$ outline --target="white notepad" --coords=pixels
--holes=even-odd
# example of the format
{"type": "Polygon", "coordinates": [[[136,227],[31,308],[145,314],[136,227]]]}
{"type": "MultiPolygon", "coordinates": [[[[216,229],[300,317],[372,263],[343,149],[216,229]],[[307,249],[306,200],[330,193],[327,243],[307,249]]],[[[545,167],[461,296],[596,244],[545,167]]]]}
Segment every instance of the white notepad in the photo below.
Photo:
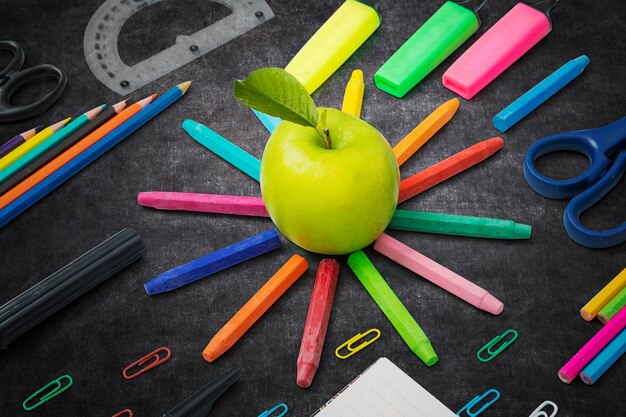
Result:
{"type": "Polygon", "coordinates": [[[457,417],[454,413],[388,359],[382,357],[341,391],[312,416],[319,417],[457,417]]]}

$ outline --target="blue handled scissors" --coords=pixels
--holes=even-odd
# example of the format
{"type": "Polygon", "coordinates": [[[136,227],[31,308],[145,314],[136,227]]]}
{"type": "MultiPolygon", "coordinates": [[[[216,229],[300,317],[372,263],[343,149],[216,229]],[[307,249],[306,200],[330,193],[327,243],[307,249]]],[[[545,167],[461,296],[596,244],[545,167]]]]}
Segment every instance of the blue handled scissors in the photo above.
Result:
{"type": "Polygon", "coordinates": [[[25,54],[19,43],[12,41],[0,41],[0,51],[7,51],[13,54],[12,60],[4,69],[0,70],[0,122],[7,122],[25,119],[38,115],[48,109],[61,95],[67,83],[67,78],[64,72],[56,66],[45,64],[22,70],[25,58],[25,54]],[[11,103],[11,97],[17,90],[25,84],[30,82],[50,77],[55,78],[57,82],[54,88],[43,97],[36,102],[25,105],[15,105],[11,103]]]}
{"type": "Polygon", "coordinates": [[[532,144],[526,154],[524,164],[524,175],[528,183],[537,193],[552,199],[563,199],[572,198],[564,211],[564,226],[569,236],[579,244],[592,248],[605,248],[617,245],[626,241],[626,222],[610,230],[600,231],[591,230],[582,225],[579,219],[580,214],[592,206],[616,186],[626,170],[626,116],[614,123],[594,129],[563,133],[547,136],[532,144]],[[586,171],[573,178],[565,180],[555,180],[544,176],[535,168],[535,160],[541,156],[556,151],[572,151],[584,154],[589,160],[589,165],[586,171]],[[615,155],[614,160],[610,159],[615,155]]]}

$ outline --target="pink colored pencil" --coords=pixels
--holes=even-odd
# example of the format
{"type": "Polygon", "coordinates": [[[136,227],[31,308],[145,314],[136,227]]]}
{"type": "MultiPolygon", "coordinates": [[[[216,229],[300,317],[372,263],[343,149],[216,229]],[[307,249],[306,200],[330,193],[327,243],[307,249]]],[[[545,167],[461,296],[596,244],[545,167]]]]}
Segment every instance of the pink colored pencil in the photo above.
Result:
{"type": "Polygon", "coordinates": [[[577,377],[587,364],[588,364],[626,327],[626,308],[623,308],[610,320],[561,368],[558,373],[559,379],[568,384],[577,377]]]}
{"type": "Polygon", "coordinates": [[[319,264],[313,289],[297,363],[297,385],[302,388],[308,388],[312,382],[319,365],[331,312],[340,266],[335,259],[323,259],[319,264]]]}
{"type": "Polygon", "coordinates": [[[269,217],[268,213],[261,197],[239,196],[208,194],[173,192],[139,192],[137,199],[138,205],[164,210],[176,210],[239,215],[265,217],[269,217]]]}
{"type": "Polygon", "coordinates": [[[376,241],[374,247],[375,250],[447,291],[474,306],[495,315],[500,314],[504,308],[504,304],[484,289],[457,274],[400,242],[388,235],[383,233],[376,241]]]}

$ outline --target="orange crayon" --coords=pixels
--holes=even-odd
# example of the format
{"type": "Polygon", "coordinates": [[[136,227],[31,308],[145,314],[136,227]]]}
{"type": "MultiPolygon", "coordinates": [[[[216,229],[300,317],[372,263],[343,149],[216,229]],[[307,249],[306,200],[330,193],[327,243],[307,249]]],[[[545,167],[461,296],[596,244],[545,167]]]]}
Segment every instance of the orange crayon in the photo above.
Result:
{"type": "Polygon", "coordinates": [[[128,107],[88,135],[54,159],[45,165],[0,197],[0,209],[4,208],[18,198],[38,184],[108,134],[148,105],[156,96],[156,93],[128,107]]]}
{"type": "Polygon", "coordinates": [[[204,359],[209,362],[212,362],[233,346],[245,333],[284,293],[309,267],[308,263],[302,256],[294,254],[265,284],[228,322],[211,340],[202,353],[204,359]]]}
{"type": "Polygon", "coordinates": [[[446,102],[440,106],[425,119],[416,127],[403,139],[399,143],[393,147],[393,153],[397,160],[399,167],[416,152],[433,136],[450,121],[460,106],[460,102],[456,97],[446,102]]]}
{"type": "Polygon", "coordinates": [[[501,149],[504,145],[504,141],[499,137],[495,137],[478,143],[412,176],[401,181],[399,193],[398,203],[401,203],[448,179],[486,159],[501,149]]]}

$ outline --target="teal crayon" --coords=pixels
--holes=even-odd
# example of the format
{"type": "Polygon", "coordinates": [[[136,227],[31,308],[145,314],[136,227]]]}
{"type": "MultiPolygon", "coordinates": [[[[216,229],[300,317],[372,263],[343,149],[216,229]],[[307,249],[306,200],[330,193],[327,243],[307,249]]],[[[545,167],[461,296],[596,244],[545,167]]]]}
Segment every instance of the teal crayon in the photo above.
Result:
{"type": "Polygon", "coordinates": [[[267,231],[214,252],[163,273],[144,284],[145,291],[149,295],[153,295],[174,290],[203,278],[280,247],[281,243],[279,235],[273,228],[267,231]]]}
{"type": "Polygon", "coordinates": [[[597,381],[626,351],[626,329],[625,329],[616,337],[590,362],[583,370],[580,374],[581,379],[587,384],[591,385],[597,381]]]}
{"type": "Polygon", "coordinates": [[[257,159],[211,129],[193,120],[188,119],[183,122],[182,127],[193,139],[254,179],[260,182],[260,170],[261,162],[257,159]]]}
{"type": "Polygon", "coordinates": [[[397,209],[394,214],[389,225],[389,229],[400,230],[471,237],[501,239],[529,239],[531,235],[531,226],[524,224],[517,223],[511,220],[435,213],[397,209]]]}
{"type": "Polygon", "coordinates": [[[426,365],[431,366],[438,362],[438,357],[433,348],[427,336],[378,271],[365,254],[361,251],[356,251],[348,259],[348,264],[351,268],[361,283],[409,347],[426,365]]]}

